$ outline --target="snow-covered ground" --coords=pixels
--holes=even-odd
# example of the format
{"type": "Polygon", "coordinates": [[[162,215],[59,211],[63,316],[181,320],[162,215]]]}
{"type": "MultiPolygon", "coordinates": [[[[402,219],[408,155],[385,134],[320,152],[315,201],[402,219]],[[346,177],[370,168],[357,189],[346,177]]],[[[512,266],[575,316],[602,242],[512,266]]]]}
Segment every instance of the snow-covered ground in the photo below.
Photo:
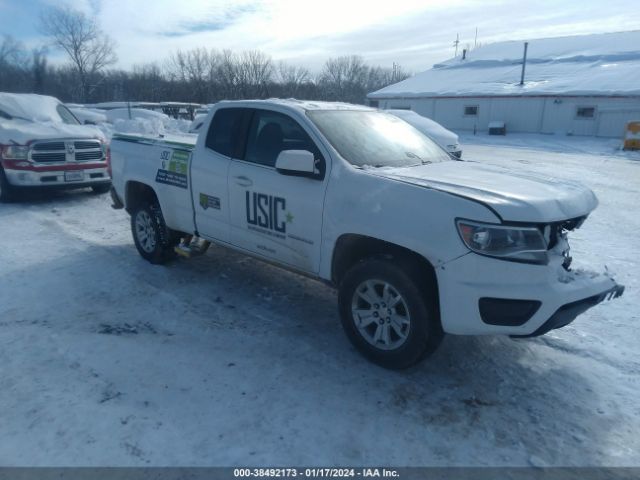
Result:
{"type": "Polygon", "coordinates": [[[624,297],[591,309],[570,326],[537,339],[447,337],[436,355],[411,371],[390,372],[369,364],[354,351],[341,331],[334,292],[323,285],[220,248],[212,248],[205,257],[155,267],[140,259],[132,243],[126,213],[110,209],[108,197],[82,192],[28,195],[20,203],[0,205],[0,412],[0,465],[523,465],[640,466],[640,377],[639,322],[640,218],[637,213],[640,196],[640,154],[618,152],[612,142],[590,139],[531,136],[486,137],[463,135],[464,157],[583,181],[596,191],[602,203],[585,225],[570,237],[576,262],[605,264],[627,288],[624,297]]]}

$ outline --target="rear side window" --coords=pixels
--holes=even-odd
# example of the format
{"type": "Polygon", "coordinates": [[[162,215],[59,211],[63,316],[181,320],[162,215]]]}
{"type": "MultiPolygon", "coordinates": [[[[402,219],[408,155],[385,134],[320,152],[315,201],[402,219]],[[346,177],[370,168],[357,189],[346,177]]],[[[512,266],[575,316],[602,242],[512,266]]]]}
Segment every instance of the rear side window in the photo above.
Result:
{"type": "Polygon", "coordinates": [[[250,117],[250,110],[245,108],[225,108],[217,111],[212,120],[207,135],[205,144],[207,148],[211,149],[220,154],[230,157],[238,158],[242,151],[243,144],[245,140],[247,124],[250,117]]]}

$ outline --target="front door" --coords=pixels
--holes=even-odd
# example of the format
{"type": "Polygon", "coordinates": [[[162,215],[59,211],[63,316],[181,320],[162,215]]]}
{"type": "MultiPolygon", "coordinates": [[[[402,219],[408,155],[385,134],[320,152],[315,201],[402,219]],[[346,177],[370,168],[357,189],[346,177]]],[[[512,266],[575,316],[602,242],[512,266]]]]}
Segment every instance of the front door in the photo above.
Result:
{"type": "Polygon", "coordinates": [[[287,264],[301,270],[314,273],[319,272],[323,206],[327,182],[327,164],[316,144],[298,122],[286,114],[268,110],[255,110],[248,133],[246,148],[242,158],[232,160],[229,171],[229,189],[231,208],[231,243],[261,256],[287,264]],[[313,178],[283,175],[274,168],[278,154],[285,150],[307,150],[315,154],[317,173],[313,178]]]}

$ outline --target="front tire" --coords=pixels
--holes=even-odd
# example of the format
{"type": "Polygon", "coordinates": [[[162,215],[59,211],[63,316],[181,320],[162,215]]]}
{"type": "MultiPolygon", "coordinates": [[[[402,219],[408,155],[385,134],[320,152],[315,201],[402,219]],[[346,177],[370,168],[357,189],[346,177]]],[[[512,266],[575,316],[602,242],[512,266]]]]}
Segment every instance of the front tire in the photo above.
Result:
{"type": "Polygon", "coordinates": [[[441,342],[444,335],[439,321],[437,305],[437,288],[419,274],[408,261],[405,266],[402,262],[374,258],[359,262],[346,273],[339,287],[339,305],[342,323],[348,337],[355,347],[368,359],[381,366],[392,369],[402,369],[410,367],[435,351],[441,342]]]}
{"type": "Polygon", "coordinates": [[[134,242],[138,251],[141,256],[153,264],[163,264],[175,256],[174,248],[179,242],[179,235],[166,226],[160,207],[157,203],[140,204],[132,213],[131,218],[131,226],[134,242]]]}

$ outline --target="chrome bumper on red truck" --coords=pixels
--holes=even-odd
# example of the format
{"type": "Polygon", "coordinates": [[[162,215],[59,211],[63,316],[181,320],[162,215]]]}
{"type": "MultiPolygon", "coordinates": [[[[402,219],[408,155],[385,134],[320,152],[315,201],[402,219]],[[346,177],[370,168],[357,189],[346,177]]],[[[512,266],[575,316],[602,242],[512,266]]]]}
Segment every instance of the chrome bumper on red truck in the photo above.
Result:
{"type": "Polygon", "coordinates": [[[70,187],[109,182],[108,163],[106,159],[106,150],[103,143],[98,140],[90,139],[80,139],[76,140],[53,140],[37,141],[30,144],[27,159],[2,159],[2,165],[9,184],[18,187],[32,187],[47,186],[70,187]]]}

